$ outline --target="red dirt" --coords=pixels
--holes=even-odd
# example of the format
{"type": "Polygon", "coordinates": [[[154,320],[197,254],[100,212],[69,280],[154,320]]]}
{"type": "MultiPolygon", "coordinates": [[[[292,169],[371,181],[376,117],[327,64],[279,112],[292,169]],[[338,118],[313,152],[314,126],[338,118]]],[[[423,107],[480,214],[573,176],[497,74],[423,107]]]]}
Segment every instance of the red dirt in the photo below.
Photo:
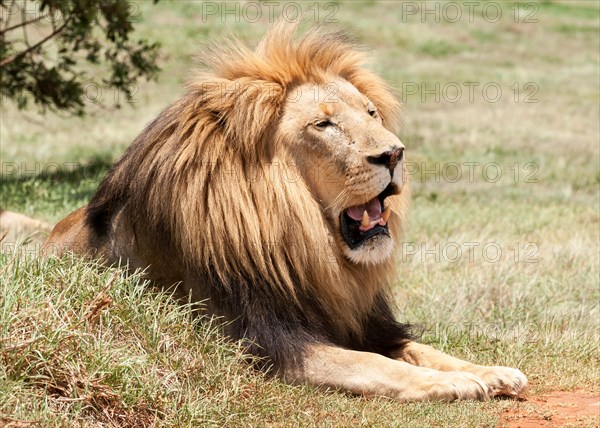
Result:
{"type": "Polygon", "coordinates": [[[596,427],[600,426],[600,395],[582,391],[565,392],[560,390],[537,397],[530,397],[519,403],[517,409],[508,409],[504,412],[499,426],[505,428],[526,428],[576,426],[596,427]]]}

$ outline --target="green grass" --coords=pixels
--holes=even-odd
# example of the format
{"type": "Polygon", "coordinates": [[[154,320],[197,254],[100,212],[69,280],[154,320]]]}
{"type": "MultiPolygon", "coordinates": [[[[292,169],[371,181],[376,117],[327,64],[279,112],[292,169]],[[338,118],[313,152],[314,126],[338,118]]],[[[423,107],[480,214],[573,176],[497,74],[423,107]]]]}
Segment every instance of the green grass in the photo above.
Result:
{"type": "MultiPolygon", "coordinates": [[[[515,23],[510,3],[503,4],[503,18],[498,24],[484,21],[477,6],[474,23],[422,22],[420,16],[404,16],[394,2],[340,2],[335,19],[375,50],[374,67],[401,92],[407,82],[416,84],[417,92],[405,93],[405,124],[399,135],[407,147],[414,194],[397,283],[392,288],[400,319],[419,324],[424,341],[452,354],[484,364],[502,364],[520,368],[530,378],[532,396],[561,388],[599,393],[600,209],[600,68],[599,5],[595,2],[538,2],[537,23],[515,23]],[[425,89],[452,83],[479,82],[472,102],[465,91],[456,103],[424,93],[425,89]],[[495,81],[502,89],[503,97],[493,104],[482,97],[481,86],[495,81]],[[497,182],[485,178],[483,169],[493,164],[502,169],[497,182]],[[524,102],[529,81],[537,84],[536,102],[524,102]],[[460,166],[463,177],[455,181],[452,164],[460,166]],[[483,253],[483,247],[502,250],[499,256],[483,253]],[[471,180],[467,165],[475,165],[471,180]]],[[[486,402],[398,404],[392,400],[368,399],[284,384],[253,371],[241,349],[220,337],[218,323],[194,316],[194,309],[148,286],[139,276],[125,277],[122,272],[101,270],[92,264],[67,258],[41,261],[32,254],[11,255],[15,243],[4,240],[0,268],[0,426],[18,419],[25,426],[171,426],[408,426],[495,427],[504,409],[517,409],[519,402],[501,400],[486,402]]],[[[135,105],[115,109],[92,107],[84,119],[53,116],[42,117],[33,111],[20,112],[10,104],[2,104],[0,127],[0,206],[53,223],[89,200],[103,175],[146,124],[181,93],[193,67],[193,57],[203,42],[234,30],[243,40],[256,41],[268,24],[213,20],[202,22],[201,7],[192,1],[140,3],[139,35],[162,42],[161,64],[163,71],[157,82],[141,82],[135,105]]],[[[34,236],[25,253],[39,245],[34,236]]]]}
{"type": "Polygon", "coordinates": [[[440,58],[452,55],[460,52],[461,50],[458,46],[448,43],[443,40],[430,40],[418,45],[419,51],[425,54],[435,58],[440,58]]]}
{"type": "Polygon", "coordinates": [[[548,0],[543,0],[540,5],[540,11],[544,12],[548,12],[559,15],[565,15],[580,18],[593,19],[598,20],[600,17],[600,13],[596,5],[591,1],[563,2],[548,0]]]}

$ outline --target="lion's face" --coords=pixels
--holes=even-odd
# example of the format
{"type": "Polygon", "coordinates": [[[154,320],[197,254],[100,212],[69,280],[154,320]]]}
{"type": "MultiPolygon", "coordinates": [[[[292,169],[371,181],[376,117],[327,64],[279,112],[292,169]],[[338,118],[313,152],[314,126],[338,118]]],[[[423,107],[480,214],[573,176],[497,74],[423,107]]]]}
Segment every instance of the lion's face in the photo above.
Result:
{"type": "MultiPolygon", "coordinates": [[[[404,147],[400,140],[384,127],[376,106],[347,81],[338,79],[322,85],[306,84],[298,87],[290,93],[280,124],[282,137],[300,171],[321,207],[335,237],[344,254],[354,263],[373,264],[384,262],[392,254],[393,244],[388,227],[389,217],[398,214],[393,213],[386,198],[401,192],[406,180],[403,151],[404,147]]],[[[310,218],[306,223],[310,228],[310,218]]]]}

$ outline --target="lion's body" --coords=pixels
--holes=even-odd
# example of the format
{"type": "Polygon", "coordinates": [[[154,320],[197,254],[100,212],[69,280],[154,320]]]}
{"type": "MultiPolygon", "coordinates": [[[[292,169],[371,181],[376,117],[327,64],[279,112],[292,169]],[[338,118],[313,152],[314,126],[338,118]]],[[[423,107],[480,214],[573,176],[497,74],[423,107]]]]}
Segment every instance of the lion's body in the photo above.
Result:
{"type": "MultiPolygon", "coordinates": [[[[71,250],[101,258],[109,264],[128,263],[130,268],[145,268],[152,280],[167,287],[176,284],[196,300],[209,299],[209,310],[230,320],[228,333],[235,339],[249,339],[251,353],[265,357],[287,380],[339,386],[358,393],[379,393],[407,399],[449,398],[439,391],[421,396],[403,387],[404,393],[325,380],[320,361],[332,352],[341,352],[342,364],[332,357],[327,370],[351,368],[354,357],[348,349],[366,356],[380,354],[384,365],[407,352],[409,337],[406,325],[396,323],[386,295],[387,286],[394,280],[397,249],[408,198],[401,143],[393,134],[400,106],[381,79],[363,67],[363,55],[349,39],[320,29],[294,41],[293,29],[278,25],[253,52],[236,42],[208,52],[204,58],[205,70],[192,81],[189,93],[165,110],[139,136],[105,178],[90,203],[58,224],[46,244],[47,251],[71,250]],[[366,211],[361,224],[355,212],[366,211]]],[[[471,395],[483,395],[481,383],[470,379],[471,395]]]]}

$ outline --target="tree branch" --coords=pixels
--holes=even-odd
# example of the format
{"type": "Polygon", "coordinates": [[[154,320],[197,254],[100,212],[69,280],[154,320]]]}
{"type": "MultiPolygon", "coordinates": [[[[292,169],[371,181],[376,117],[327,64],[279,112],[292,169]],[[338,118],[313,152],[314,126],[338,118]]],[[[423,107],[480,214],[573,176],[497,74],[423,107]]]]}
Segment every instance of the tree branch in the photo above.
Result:
{"type": "Polygon", "coordinates": [[[68,24],[70,17],[62,25],[47,36],[35,44],[21,52],[15,55],[6,58],[0,61],[0,68],[5,66],[5,65],[9,64],[22,57],[28,53],[33,51],[52,38],[62,31],[68,24]]]}
{"type": "MultiPolygon", "coordinates": [[[[7,14],[5,26],[9,26],[7,25],[9,24],[11,19],[10,14],[16,2],[16,0],[12,0],[10,6],[5,10],[7,10],[7,14]]],[[[3,9],[7,7],[3,5],[3,9]]]]}
{"type": "Polygon", "coordinates": [[[7,32],[23,26],[25,26],[38,21],[49,16],[50,15],[41,15],[41,16],[25,21],[21,21],[21,22],[10,27],[2,30],[0,30],[0,36],[5,35],[3,34],[7,32]]]}

